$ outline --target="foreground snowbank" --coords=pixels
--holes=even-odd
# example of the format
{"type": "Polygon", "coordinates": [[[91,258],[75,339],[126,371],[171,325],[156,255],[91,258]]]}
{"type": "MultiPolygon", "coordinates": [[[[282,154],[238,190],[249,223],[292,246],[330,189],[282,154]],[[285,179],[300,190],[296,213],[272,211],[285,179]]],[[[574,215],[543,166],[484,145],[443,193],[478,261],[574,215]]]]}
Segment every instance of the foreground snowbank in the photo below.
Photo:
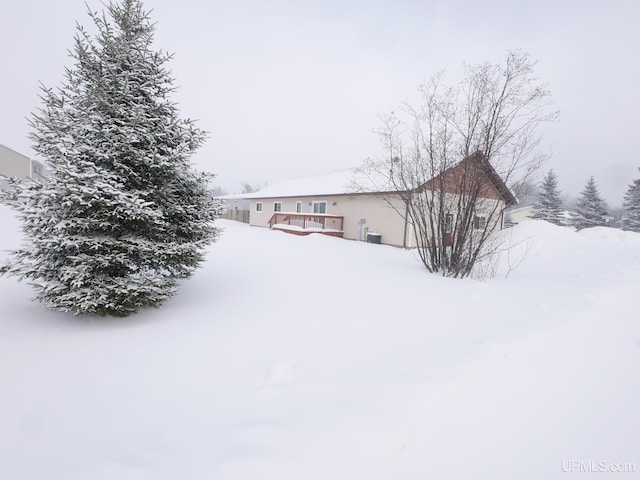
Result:
{"type": "MultiPolygon", "coordinates": [[[[29,301],[29,287],[0,277],[0,478],[23,479],[384,479],[467,478],[516,479],[592,478],[570,462],[603,462],[607,465],[634,464],[636,474],[617,473],[613,478],[634,478],[640,470],[638,432],[640,428],[640,332],[636,304],[640,274],[640,235],[606,229],[573,232],[540,222],[523,223],[509,233],[516,248],[500,264],[494,281],[452,280],[426,274],[411,251],[320,236],[301,237],[223,221],[227,232],[211,250],[208,263],[165,307],[122,320],[78,319],[47,311],[29,301]],[[526,259],[504,279],[508,264],[526,252],[526,259]]],[[[0,217],[7,233],[18,226],[2,206],[0,217]]],[[[17,246],[17,235],[11,233],[0,240],[0,250],[17,246]]]]}

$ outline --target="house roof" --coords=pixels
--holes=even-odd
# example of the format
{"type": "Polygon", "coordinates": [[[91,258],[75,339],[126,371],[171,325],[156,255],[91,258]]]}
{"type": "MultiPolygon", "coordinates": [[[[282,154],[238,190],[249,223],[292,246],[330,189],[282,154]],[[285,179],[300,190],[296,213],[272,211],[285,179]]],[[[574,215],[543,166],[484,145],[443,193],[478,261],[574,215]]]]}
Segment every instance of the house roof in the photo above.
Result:
{"type": "Polygon", "coordinates": [[[21,153],[1,143],[0,144],[0,148],[7,150],[16,154],[22,157],[27,160],[31,159],[28,156],[21,153]]]}
{"type": "Polygon", "coordinates": [[[518,204],[518,200],[513,192],[505,183],[495,169],[479,150],[466,158],[471,158],[477,161],[483,168],[489,180],[504,199],[507,205],[514,205],[518,204]]]}
{"type": "Polygon", "coordinates": [[[532,205],[524,205],[526,206],[521,206],[509,208],[507,211],[509,213],[514,213],[529,210],[531,210],[535,207],[532,205]]]}
{"type": "Polygon", "coordinates": [[[215,197],[222,200],[241,200],[246,199],[248,194],[230,194],[226,195],[221,195],[215,197]]]}
{"type": "MultiPolygon", "coordinates": [[[[453,193],[457,192],[464,183],[466,176],[471,175],[471,179],[477,178],[474,172],[478,171],[483,174],[491,186],[508,206],[514,205],[519,202],[511,189],[507,186],[491,164],[485,157],[480,150],[474,152],[421,185],[417,190],[429,190],[438,189],[444,187],[445,191],[453,193]]],[[[490,186],[485,184],[481,184],[481,195],[490,193],[485,187],[490,186]]],[[[475,180],[472,180],[476,186],[475,180]]]]}
{"type": "MultiPolygon", "coordinates": [[[[380,188],[381,185],[388,185],[389,178],[372,178],[358,169],[343,169],[317,176],[292,179],[281,182],[252,193],[243,195],[247,199],[278,198],[330,195],[341,195],[369,193],[389,193],[397,190],[380,188]]],[[[484,157],[481,152],[477,151],[446,170],[444,174],[457,168],[465,162],[472,161],[479,165],[489,181],[501,196],[507,205],[517,205],[518,200],[493,167],[484,157]]],[[[432,179],[423,185],[427,186],[436,179],[432,179]]]]}
{"type": "MultiPolygon", "coordinates": [[[[359,176],[356,169],[343,169],[316,176],[298,178],[286,180],[252,193],[243,196],[248,199],[265,198],[298,197],[307,196],[332,195],[343,195],[361,193],[372,193],[377,191],[375,188],[365,189],[355,186],[359,176]]],[[[360,185],[364,182],[357,182],[360,185]]]]}

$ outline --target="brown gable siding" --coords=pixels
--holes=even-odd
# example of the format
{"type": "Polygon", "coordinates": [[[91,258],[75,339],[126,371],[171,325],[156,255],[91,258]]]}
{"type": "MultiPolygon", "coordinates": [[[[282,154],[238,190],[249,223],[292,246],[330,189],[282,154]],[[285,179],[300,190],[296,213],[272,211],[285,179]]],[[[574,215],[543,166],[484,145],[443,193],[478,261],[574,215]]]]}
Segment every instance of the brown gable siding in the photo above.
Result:
{"type": "Polygon", "coordinates": [[[459,194],[463,193],[474,194],[472,190],[479,189],[478,196],[484,198],[499,200],[504,200],[507,205],[513,205],[517,203],[516,199],[489,163],[485,161],[483,155],[478,151],[446,170],[438,176],[426,182],[420,189],[439,190],[443,187],[444,193],[459,194]]]}

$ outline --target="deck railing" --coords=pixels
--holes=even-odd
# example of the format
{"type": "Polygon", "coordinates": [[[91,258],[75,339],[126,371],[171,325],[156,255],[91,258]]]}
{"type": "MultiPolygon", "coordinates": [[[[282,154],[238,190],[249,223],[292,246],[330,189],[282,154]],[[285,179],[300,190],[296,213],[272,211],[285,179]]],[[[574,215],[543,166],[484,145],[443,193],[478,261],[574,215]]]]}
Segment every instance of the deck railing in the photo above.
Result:
{"type": "Polygon", "coordinates": [[[292,227],[296,230],[311,232],[314,231],[324,231],[343,232],[343,216],[339,216],[323,214],[311,214],[297,213],[275,212],[269,221],[269,227],[274,229],[274,226],[284,225],[292,227]]]}

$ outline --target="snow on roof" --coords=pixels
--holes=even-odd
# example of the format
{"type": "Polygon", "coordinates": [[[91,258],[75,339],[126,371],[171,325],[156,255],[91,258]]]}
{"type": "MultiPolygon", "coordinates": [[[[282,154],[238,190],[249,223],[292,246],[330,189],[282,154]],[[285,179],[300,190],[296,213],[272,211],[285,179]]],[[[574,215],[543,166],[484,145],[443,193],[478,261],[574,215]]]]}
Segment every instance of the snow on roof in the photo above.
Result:
{"type": "Polygon", "coordinates": [[[530,209],[532,209],[535,207],[532,205],[528,205],[524,206],[520,206],[512,207],[508,209],[507,210],[508,213],[513,213],[523,211],[530,209]]]}
{"type": "Polygon", "coordinates": [[[0,147],[4,149],[8,150],[23,157],[27,159],[29,159],[29,157],[28,156],[21,153],[16,150],[9,147],[1,143],[0,142],[0,147]]]}
{"type": "Polygon", "coordinates": [[[228,195],[224,195],[216,196],[216,198],[223,200],[241,200],[247,198],[247,194],[226,194],[228,195]]]}
{"type": "Polygon", "coordinates": [[[358,193],[370,193],[379,191],[379,189],[374,188],[370,181],[361,174],[355,169],[343,169],[320,175],[292,179],[280,182],[256,192],[244,195],[244,198],[252,199],[259,198],[271,198],[328,195],[340,195],[358,193]],[[369,188],[363,187],[363,185],[372,185],[369,188]]]}
{"type": "MultiPolygon", "coordinates": [[[[360,168],[350,168],[315,176],[292,179],[281,182],[244,196],[247,199],[276,198],[328,195],[340,195],[360,193],[370,193],[393,192],[398,190],[389,186],[390,179],[388,174],[375,168],[367,170],[360,168]]],[[[514,194],[504,183],[491,164],[485,160],[480,152],[476,152],[446,170],[441,174],[445,174],[457,168],[465,161],[476,161],[484,170],[489,180],[508,204],[518,204],[517,199],[514,194]]],[[[435,177],[424,184],[426,185],[435,180],[435,177]]]]}

